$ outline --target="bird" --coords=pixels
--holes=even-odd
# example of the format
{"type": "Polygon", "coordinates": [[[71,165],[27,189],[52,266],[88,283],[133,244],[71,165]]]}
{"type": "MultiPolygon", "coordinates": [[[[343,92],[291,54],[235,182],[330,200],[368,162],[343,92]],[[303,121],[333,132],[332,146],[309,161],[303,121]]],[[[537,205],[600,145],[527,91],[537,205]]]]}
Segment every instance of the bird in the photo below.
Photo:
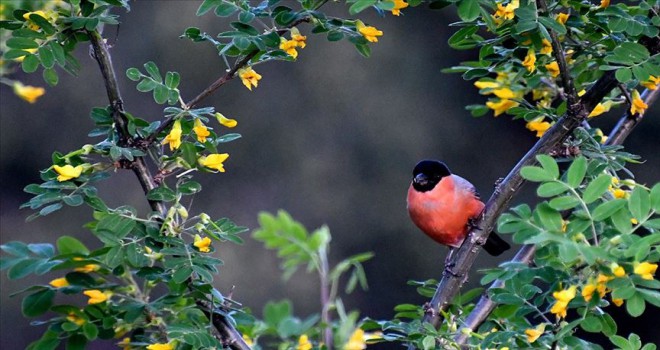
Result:
{"type": "MultiPolygon", "coordinates": [[[[450,248],[449,259],[454,249],[460,247],[472,227],[472,223],[481,213],[485,205],[480,199],[474,185],[467,180],[452,173],[442,161],[426,159],[419,162],[413,169],[413,177],[407,195],[407,207],[410,218],[417,227],[428,236],[435,241],[450,248]]],[[[511,248],[509,244],[492,231],[483,246],[490,255],[496,256],[511,248]]]]}

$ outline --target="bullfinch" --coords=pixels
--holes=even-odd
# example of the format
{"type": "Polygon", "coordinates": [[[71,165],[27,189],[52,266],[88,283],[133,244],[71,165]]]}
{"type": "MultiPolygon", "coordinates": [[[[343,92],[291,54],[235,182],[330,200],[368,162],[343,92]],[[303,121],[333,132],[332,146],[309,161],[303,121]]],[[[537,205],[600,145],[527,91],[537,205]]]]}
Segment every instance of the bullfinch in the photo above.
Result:
{"type": "MultiPolygon", "coordinates": [[[[413,171],[413,178],[407,194],[407,208],[410,216],[415,225],[436,242],[450,247],[450,255],[452,250],[460,246],[470,230],[471,221],[477,218],[484,208],[484,204],[479,198],[474,186],[463,178],[453,174],[444,163],[436,160],[422,160],[415,167],[413,171]]],[[[492,232],[483,246],[488,253],[494,256],[499,255],[510,247],[508,243],[492,232]]]]}

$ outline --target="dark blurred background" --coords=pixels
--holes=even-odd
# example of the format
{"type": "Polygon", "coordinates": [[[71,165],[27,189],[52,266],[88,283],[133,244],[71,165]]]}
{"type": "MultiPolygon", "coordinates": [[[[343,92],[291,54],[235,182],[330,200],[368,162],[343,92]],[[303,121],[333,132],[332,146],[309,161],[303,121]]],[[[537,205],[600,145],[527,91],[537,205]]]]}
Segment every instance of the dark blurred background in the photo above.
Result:
{"type": "MultiPolygon", "coordinates": [[[[331,263],[363,251],[373,251],[376,257],[365,264],[370,290],[342,297],[348,309],[359,309],[363,315],[378,319],[392,318],[395,304],[425,302],[406,281],[439,278],[446,250],[420,233],[406,216],[405,199],[413,165],[422,158],[442,158],[454,172],[472,181],[487,200],[497,179],[504,176],[537,139],[520,121],[511,121],[508,116],[472,118],[463,106],[486,101],[471,84],[457,75],[442,74],[439,70],[476,57],[476,52],[451,50],[446,41],[455,30],[447,25],[455,21],[453,10],[433,11],[423,7],[405,9],[401,18],[367,11],[360,18],[384,31],[384,36],[372,48],[372,58],[365,59],[347,42],[332,43],[309,33],[309,26],[299,26],[309,43],[295,63],[271,62],[255,68],[264,78],[251,93],[236,79],[203,102],[240,123],[234,130],[244,136],[220,151],[231,153],[224,174],[196,174],[205,190],[193,200],[192,213],[207,212],[213,217],[228,217],[249,228],[257,228],[257,213],[285,209],[311,230],[326,223],[332,231],[331,263]]],[[[83,66],[77,78],[62,72],[60,82],[33,106],[18,99],[6,85],[0,89],[1,101],[1,243],[16,240],[53,243],[59,235],[77,236],[92,248],[100,244],[81,226],[91,219],[89,208],[69,208],[27,224],[23,221],[31,212],[17,207],[30,198],[22,190],[25,185],[39,181],[39,170],[49,167],[52,150],[67,152],[99,140],[86,137],[93,125],[88,113],[92,107],[108,105],[99,69],[82,46],[78,56],[83,66]]],[[[201,18],[195,16],[199,1],[145,1],[132,3],[130,13],[121,13],[121,26],[105,28],[127,111],[149,120],[160,119],[162,108],[151,101],[150,95],[140,94],[122,72],[153,59],[162,70],[178,71],[183,79],[180,87],[184,100],[189,100],[225,72],[225,68],[212,45],[177,38],[189,25],[213,34],[229,29],[228,22],[209,13],[201,18]]],[[[303,317],[319,311],[317,279],[299,272],[288,282],[281,281],[277,257],[246,235],[246,244],[215,246],[225,263],[215,285],[225,294],[235,285],[234,297],[259,315],[266,300],[293,299],[296,314],[303,317]]],[[[0,348],[21,349],[44,330],[20,315],[20,298],[8,295],[32,283],[48,283],[54,274],[10,282],[3,273],[1,280],[0,348]]],[[[626,144],[629,151],[641,155],[646,164],[630,166],[640,183],[657,183],[660,167],[658,106],[654,106],[626,144]]],[[[148,207],[133,173],[122,170],[99,190],[109,205],[131,204],[146,214],[148,207]]],[[[478,268],[496,264],[513,256],[513,251],[495,260],[482,253],[470,281],[475,287],[479,278],[478,268]]],[[[634,327],[645,342],[660,340],[651,321],[634,327]]],[[[621,113],[616,111],[592,121],[607,132],[621,113]]],[[[45,86],[39,75],[15,74],[16,78],[33,85],[45,86]]],[[[513,202],[534,202],[532,186],[527,186],[513,202]]],[[[345,4],[328,3],[326,11],[348,17],[345,4]]],[[[657,308],[646,313],[657,315],[657,308]]]]}

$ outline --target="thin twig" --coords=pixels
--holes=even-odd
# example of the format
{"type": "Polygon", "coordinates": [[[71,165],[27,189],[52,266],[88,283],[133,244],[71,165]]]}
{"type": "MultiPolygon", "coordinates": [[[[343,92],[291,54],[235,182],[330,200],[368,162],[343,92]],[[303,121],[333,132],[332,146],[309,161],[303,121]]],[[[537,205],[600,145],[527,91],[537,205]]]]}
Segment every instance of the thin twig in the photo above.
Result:
{"type": "MultiPolygon", "coordinates": [[[[185,108],[191,109],[197,106],[201,101],[215,92],[219,88],[228,82],[235,78],[237,71],[247,66],[250,60],[256,56],[260,51],[255,49],[236,62],[234,66],[230,69],[222,76],[215,81],[199,94],[191,100],[185,104],[185,108]]],[[[150,135],[145,138],[145,141],[149,144],[153,143],[160,133],[170,128],[174,120],[174,116],[170,116],[163,121],[150,135]]],[[[304,22],[310,22],[309,18],[305,17],[295,21],[284,29],[276,31],[279,35],[283,35],[290,28],[304,22]]]]}

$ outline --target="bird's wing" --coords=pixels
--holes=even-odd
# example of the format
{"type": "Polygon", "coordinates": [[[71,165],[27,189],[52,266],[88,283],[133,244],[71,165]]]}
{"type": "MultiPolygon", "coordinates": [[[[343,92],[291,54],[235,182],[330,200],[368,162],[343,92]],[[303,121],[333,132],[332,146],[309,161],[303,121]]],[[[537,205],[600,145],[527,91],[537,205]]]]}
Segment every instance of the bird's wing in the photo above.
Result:
{"type": "Polygon", "coordinates": [[[473,194],[476,199],[480,199],[480,196],[476,189],[474,185],[467,180],[461,177],[456,175],[451,175],[454,179],[455,186],[465,191],[467,191],[473,194]]]}

